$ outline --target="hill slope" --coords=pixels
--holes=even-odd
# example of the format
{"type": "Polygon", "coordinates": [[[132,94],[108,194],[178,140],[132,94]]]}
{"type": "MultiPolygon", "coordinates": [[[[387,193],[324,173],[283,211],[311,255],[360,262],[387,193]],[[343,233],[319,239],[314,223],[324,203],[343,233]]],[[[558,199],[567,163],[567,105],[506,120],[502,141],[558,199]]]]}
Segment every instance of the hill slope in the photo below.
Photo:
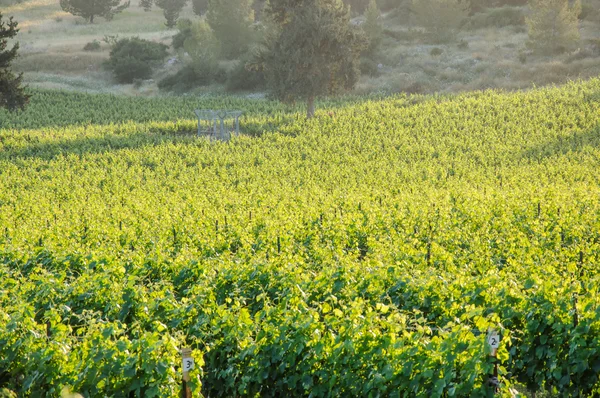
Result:
{"type": "Polygon", "coordinates": [[[592,393],[598,386],[600,312],[597,304],[600,221],[600,79],[561,87],[509,94],[490,91],[450,97],[397,97],[330,104],[310,121],[274,103],[221,99],[221,104],[246,109],[245,128],[254,133],[228,142],[211,142],[188,134],[195,126],[186,109],[214,105],[211,100],[133,99],[44,92],[53,109],[36,106],[18,116],[1,115],[5,127],[0,134],[0,384],[24,396],[55,395],[66,385],[86,396],[177,396],[179,379],[179,347],[192,346],[198,365],[191,375],[209,396],[286,395],[485,396],[492,393],[486,381],[493,368],[484,337],[489,327],[501,331],[503,339],[498,354],[503,394],[515,382],[535,391],[547,388],[567,395],[592,393]]]}

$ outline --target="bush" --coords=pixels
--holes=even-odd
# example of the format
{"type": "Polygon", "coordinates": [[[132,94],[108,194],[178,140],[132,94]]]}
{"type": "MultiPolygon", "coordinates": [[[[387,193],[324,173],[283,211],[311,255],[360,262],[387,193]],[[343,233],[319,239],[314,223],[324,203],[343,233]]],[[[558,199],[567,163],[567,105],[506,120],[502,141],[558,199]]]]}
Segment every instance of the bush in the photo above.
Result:
{"type": "Polygon", "coordinates": [[[413,0],[413,10],[418,24],[426,28],[435,42],[444,42],[453,39],[469,13],[469,5],[459,0],[413,0]]]}
{"type": "Polygon", "coordinates": [[[159,81],[158,85],[159,89],[166,91],[181,92],[187,91],[196,87],[205,86],[214,83],[221,83],[225,82],[227,75],[225,71],[217,66],[216,69],[207,70],[203,70],[196,65],[191,63],[185,65],[181,70],[174,74],[166,77],[159,81]]]}
{"type": "MultiPolygon", "coordinates": [[[[377,0],[377,4],[379,8],[380,9],[387,12],[392,10],[397,9],[405,10],[409,8],[410,4],[409,5],[410,0],[377,0]]],[[[365,10],[366,8],[369,2],[365,2],[365,10]]]]}
{"type": "Polygon", "coordinates": [[[83,48],[84,51],[100,51],[101,49],[101,44],[98,40],[94,40],[94,41],[87,43],[83,48]]]}
{"type": "Polygon", "coordinates": [[[469,27],[473,29],[486,28],[491,26],[500,28],[508,26],[524,26],[525,22],[525,17],[522,8],[507,6],[490,9],[473,15],[470,19],[469,23],[469,27]]]}
{"type": "Polygon", "coordinates": [[[132,83],[134,79],[146,79],[150,77],[152,73],[152,65],[164,59],[167,55],[167,46],[163,44],[141,39],[135,37],[128,39],[121,39],[115,44],[110,53],[110,57],[106,65],[112,70],[117,80],[121,83],[132,83]]]}
{"type": "Polygon", "coordinates": [[[263,71],[252,70],[248,68],[248,63],[250,60],[247,56],[238,61],[236,66],[229,71],[226,83],[226,89],[229,91],[242,91],[261,90],[266,87],[266,80],[263,71]]]}
{"type": "Polygon", "coordinates": [[[598,4],[590,4],[590,2],[583,2],[582,5],[581,11],[579,15],[579,19],[588,21],[593,22],[600,22],[600,12],[598,4]]]}
{"type": "Polygon", "coordinates": [[[192,36],[192,21],[188,19],[182,19],[177,22],[178,33],[173,36],[172,41],[172,47],[175,49],[179,49],[184,47],[185,40],[192,36]]]}
{"type": "Polygon", "coordinates": [[[380,75],[380,71],[377,62],[369,58],[365,57],[363,57],[360,61],[360,70],[362,75],[368,75],[374,77],[376,77],[380,75]]]}
{"type": "Polygon", "coordinates": [[[152,68],[147,62],[128,56],[115,60],[112,66],[112,70],[116,80],[120,83],[133,83],[135,79],[149,79],[152,75],[152,68]]]}
{"type": "Polygon", "coordinates": [[[430,55],[433,56],[441,56],[439,55],[443,54],[443,50],[441,48],[435,47],[430,50],[430,55]]]}

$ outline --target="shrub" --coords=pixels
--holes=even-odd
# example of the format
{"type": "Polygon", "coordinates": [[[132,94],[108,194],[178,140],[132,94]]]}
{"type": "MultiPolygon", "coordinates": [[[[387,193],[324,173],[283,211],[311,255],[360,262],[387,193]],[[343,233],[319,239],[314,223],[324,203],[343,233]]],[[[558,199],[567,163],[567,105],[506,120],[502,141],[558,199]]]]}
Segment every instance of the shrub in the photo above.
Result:
{"type": "Polygon", "coordinates": [[[190,64],[186,64],[183,68],[176,73],[168,76],[159,81],[158,85],[159,89],[166,91],[180,92],[184,92],[196,87],[208,85],[212,83],[223,83],[227,77],[226,72],[221,68],[217,66],[216,69],[202,71],[197,65],[190,64]]]}
{"type": "Polygon", "coordinates": [[[443,52],[443,50],[441,48],[435,47],[430,50],[430,55],[433,56],[440,56],[443,52]]]}
{"type": "Polygon", "coordinates": [[[116,45],[119,40],[119,36],[117,35],[105,35],[102,40],[102,41],[106,43],[110,46],[112,47],[116,45]]]}
{"type": "Polygon", "coordinates": [[[420,31],[415,29],[403,30],[396,30],[384,29],[383,34],[397,41],[404,41],[413,43],[419,41],[423,37],[423,33],[420,31]]]}
{"type": "Polygon", "coordinates": [[[93,40],[92,42],[88,42],[83,48],[84,51],[100,51],[101,49],[101,43],[97,40],[93,40]]]}
{"type": "Polygon", "coordinates": [[[116,80],[120,83],[131,83],[136,79],[147,79],[151,77],[152,73],[152,67],[145,61],[140,60],[129,56],[115,60],[112,65],[112,70],[116,80]]]}
{"type": "Polygon", "coordinates": [[[441,42],[452,40],[468,15],[469,13],[469,5],[459,0],[413,0],[413,10],[418,24],[426,28],[434,41],[441,42]]]}
{"type": "MultiPolygon", "coordinates": [[[[409,0],[377,0],[377,4],[380,9],[384,11],[389,11],[397,9],[400,9],[405,10],[409,8],[410,4],[409,5],[409,0]]],[[[365,2],[365,10],[368,4],[368,3],[365,2]]]]}
{"type": "Polygon", "coordinates": [[[190,65],[196,69],[196,75],[202,80],[221,79],[224,73],[218,64],[217,55],[219,52],[219,44],[215,37],[213,31],[206,22],[202,21],[191,25],[191,35],[184,41],[184,49],[190,56],[192,60],[190,65]]]}
{"type": "Polygon", "coordinates": [[[593,22],[600,22],[600,12],[598,4],[592,4],[587,1],[583,2],[581,7],[581,11],[579,15],[579,19],[588,21],[593,22]]]}
{"type": "Polygon", "coordinates": [[[360,70],[362,75],[368,75],[374,77],[376,77],[380,75],[380,71],[377,62],[371,59],[366,57],[362,57],[360,61],[360,70]]]}
{"type": "Polygon", "coordinates": [[[177,22],[178,33],[173,36],[172,41],[172,45],[174,49],[178,49],[184,47],[185,40],[192,35],[192,21],[188,19],[182,19],[177,22]]]}
{"type": "Polygon", "coordinates": [[[490,9],[473,15],[470,19],[469,24],[470,28],[476,29],[481,28],[486,28],[492,26],[500,28],[508,26],[523,26],[525,23],[525,17],[523,11],[523,9],[518,7],[505,6],[503,7],[490,9]]]}
{"type": "Polygon", "coordinates": [[[261,90],[266,87],[266,81],[265,79],[264,72],[248,68],[249,57],[245,57],[236,63],[235,67],[230,70],[227,77],[226,88],[229,91],[242,91],[261,90]]]}
{"type": "Polygon", "coordinates": [[[595,56],[600,56],[600,39],[598,38],[594,38],[592,39],[588,39],[587,42],[590,52],[595,56]]]}
{"type": "Polygon", "coordinates": [[[115,44],[110,53],[110,57],[106,65],[112,70],[117,80],[121,83],[132,83],[135,78],[142,79],[146,79],[150,77],[152,73],[152,65],[159,61],[163,60],[167,55],[167,46],[163,44],[141,39],[134,37],[135,38],[121,39],[115,44]]]}
{"type": "Polygon", "coordinates": [[[518,59],[521,64],[525,64],[527,61],[527,55],[528,55],[526,51],[522,49],[518,53],[518,59]]]}

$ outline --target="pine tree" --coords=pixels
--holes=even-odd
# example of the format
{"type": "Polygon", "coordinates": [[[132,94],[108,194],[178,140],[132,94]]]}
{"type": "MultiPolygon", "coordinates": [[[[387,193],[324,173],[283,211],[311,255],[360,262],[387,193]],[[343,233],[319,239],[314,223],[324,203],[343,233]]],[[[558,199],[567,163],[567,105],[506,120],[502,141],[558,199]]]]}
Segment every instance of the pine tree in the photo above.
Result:
{"type": "Polygon", "coordinates": [[[60,0],[61,8],[66,12],[68,12],[74,15],[83,17],[91,23],[93,23],[96,16],[103,17],[108,20],[112,19],[114,15],[121,12],[130,5],[130,1],[121,4],[121,0],[60,0]]]}
{"type": "Polygon", "coordinates": [[[207,11],[208,9],[208,0],[192,0],[192,4],[194,13],[199,16],[203,16],[207,11]]]}
{"type": "Polygon", "coordinates": [[[526,20],[529,30],[529,37],[532,45],[539,50],[543,52],[554,52],[563,51],[573,47],[578,41],[580,37],[578,22],[578,17],[581,12],[581,4],[580,0],[576,0],[570,7],[569,0],[530,0],[530,4],[531,14],[526,20]]]}
{"type": "Polygon", "coordinates": [[[7,49],[8,44],[8,39],[15,37],[18,31],[17,26],[17,22],[11,17],[6,24],[2,19],[2,14],[0,11],[0,108],[4,108],[10,111],[15,111],[19,109],[23,110],[29,99],[29,96],[25,94],[22,84],[22,74],[15,75],[10,68],[12,62],[17,55],[19,44],[15,43],[11,49],[7,49]]]}
{"type": "Polygon", "coordinates": [[[383,32],[383,28],[380,19],[380,12],[377,5],[376,0],[371,0],[365,13],[366,19],[363,28],[366,34],[369,44],[368,43],[369,48],[368,49],[371,53],[375,52],[381,41],[383,32]]]}
{"type": "Polygon", "coordinates": [[[359,77],[359,57],[366,44],[364,35],[353,29],[350,23],[349,9],[339,0],[271,0],[264,12],[273,26],[268,36],[264,48],[259,55],[257,65],[262,66],[267,78],[267,82],[272,95],[282,101],[292,102],[298,99],[306,100],[307,105],[307,118],[314,116],[316,98],[325,95],[333,95],[353,88],[359,77]]]}
{"type": "Polygon", "coordinates": [[[180,14],[187,2],[187,0],[156,0],[156,5],[163,10],[163,14],[166,20],[165,25],[169,28],[173,28],[175,27],[180,14]]]}
{"type": "Polygon", "coordinates": [[[254,22],[254,13],[252,8],[253,0],[209,0],[209,5],[207,15],[207,20],[221,46],[222,55],[227,58],[232,59],[238,57],[247,52],[254,35],[251,24],[254,22]]]}

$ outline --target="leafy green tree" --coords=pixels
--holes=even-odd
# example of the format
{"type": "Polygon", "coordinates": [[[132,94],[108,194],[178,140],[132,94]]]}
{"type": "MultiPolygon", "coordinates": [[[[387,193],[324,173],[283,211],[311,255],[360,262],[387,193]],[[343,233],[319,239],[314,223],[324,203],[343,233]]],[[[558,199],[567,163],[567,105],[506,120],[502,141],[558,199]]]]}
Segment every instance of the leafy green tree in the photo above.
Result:
{"type": "Polygon", "coordinates": [[[152,67],[160,62],[168,55],[167,50],[167,46],[161,43],[157,43],[135,37],[118,40],[111,50],[109,59],[106,63],[107,67],[112,70],[115,77],[120,83],[131,83],[136,79],[148,79],[152,74],[152,67]]]}
{"type": "Polygon", "coordinates": [[[121,12],[130,5],[130,1],[121,4],[122,0],[60,0],[60,5],[63,10],[76,16],[80,16],[93,23],[96,16],[103,17],[108,20],[112,19],[114,15],[121,12]]]}
{"type": "Polygon", "coordinates": [[[180,14],[186,4],[188,0],[156,0],[156,5],[163,10],[163,14],[166,20],[165,25],[169,28],[174,28],[176,25],[180,14]]]}
{"type": "Polygon", "coordinates": [[[210,26],[203,20],[192,25],[190,35],[185,41],[183,46],[185,50],[190,56],[192,60],[192,66],[196,74],[205,77],[208,81],[219,71],[218,64],[219,43],[214,34],[210,26]]]}
{"type": "Polygon", "coordinates": [[[208,0],[192,0],[192,4],[194,13],[199,16],[203,16],[208,10],[208,0]]]}
{"type": "Polygon", "coordinates": [[[254,34],[252,27],[254,20],[254,13],[252,7],[253,0],[209,0],[209,5],[207,15],[207,20],[221,46],[222,55],[227,58],[232,59],[238,57],[247,52],[252,41],[254,34]]]}
{"type": "Polygon", "coordinates": [[[0,108],[4,108],[10,111],[14,111],[18,109],[23,109],[28,102],[29,98],[25,93],[22,85],[22,74],[15,75],[10,68],[12,62],[17,55],[19,44],[15,43],[11,49],[7,49],[8,45],[8,39],[15,37],[18,31],[17,27],[18,23],[11,16],[6,24],[0,11],[0,108]]]}
{"type": "Polygon", "coordinates": [[[380,20],[380,14],[381,14],[377,5],[376,0],[371,0],[365,13],[366,20],[363,26],[366,36],[368,40],[368,49],[371,53],[375,51],[379,45],[381,41],[383,33],[383,27],[380,20]]]}
{"type": "Polygon", "coordinates": [[[427,29],[436,43],[451,40],[455,37],[459,29],[469,14],[470,10],[470,6],[468,2],[461,0],[413,0],[413,5],[412,9],[418,23],[427,29]]]}
{"type": "Polygon", "coordinates": [[[571,6],[569,0],[530,0],[530,4],[531,14],[525,19],[529,29],[529,34],[530,44],[534,47],[543,52],[554,52],[563,51],[571,48],[578,42],[580,38],[578,17],[581,12],[581,4],[580,0],[575,0],[571,6]]]}
{"type": "Polygon", "coordinates": [[[271,0],[265,11],[273,28],[269,33],[264,48],[259,55],[258,62],[264,69],[268,86],[273,96],[283,101],[290,102],[300,99],[307,101],[307,117],[311,118],[315,111],[315,99],[320,96],[336,94],[353,88],[359,77],[359,59],[361,51],[365,48],[366,42],[363,34],[351,26],[349,10],[340,0],[271,0]]]}

